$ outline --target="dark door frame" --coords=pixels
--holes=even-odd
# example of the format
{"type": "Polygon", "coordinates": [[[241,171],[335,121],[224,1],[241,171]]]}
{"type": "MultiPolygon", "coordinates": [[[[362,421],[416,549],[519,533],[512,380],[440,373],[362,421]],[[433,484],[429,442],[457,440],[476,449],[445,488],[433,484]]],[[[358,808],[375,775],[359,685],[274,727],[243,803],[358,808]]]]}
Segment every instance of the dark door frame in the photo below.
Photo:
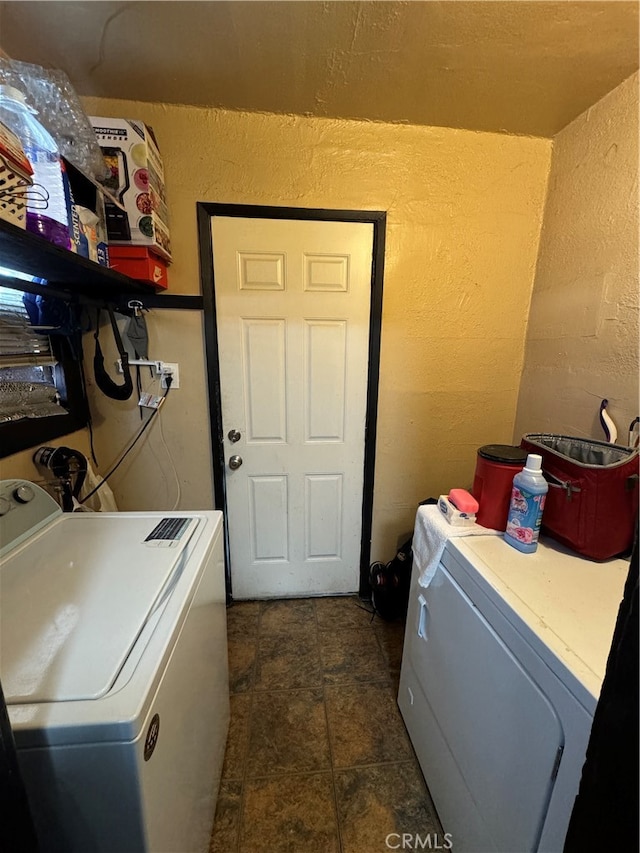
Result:
{"type": "Polygon", "coordinates": [[[373,247],[369,339],[369,351],[364,452],[364,467],[359,595],[368,598],[370,590],[368,580],[371,544],[379,375],[384,261],[386,228],[386,213],[382,211],[356,211],[198,202],[197,207],[201,282],[203,298],[210,419],[212,436],[213,480],[216,507],[224,512],[225,542],[225,573],[228,601],[232,600],[232,593],[225,477],[225,458],[221,406],[221,395],[215,296],[215,281],[211,227],[211,221],[214,216],[315,221],[361,222],[373,224],[373,247]]]}

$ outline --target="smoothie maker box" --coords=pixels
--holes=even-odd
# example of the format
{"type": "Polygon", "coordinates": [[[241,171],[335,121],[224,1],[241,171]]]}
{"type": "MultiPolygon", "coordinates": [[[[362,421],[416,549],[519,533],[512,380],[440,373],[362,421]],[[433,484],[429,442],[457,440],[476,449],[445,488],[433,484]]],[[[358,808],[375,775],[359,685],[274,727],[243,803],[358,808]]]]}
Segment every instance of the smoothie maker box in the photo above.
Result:
{"type": "Polygon", "coordinates": [[[124,210],[113,204],[107,204],[107,227],[110,244],[121,244],[147,247],[167,260],[171,259],[170,239],[162,160],[152,130],[140,120],[89,116],[109,170],[109,175],[102,183],[119,200],[124,210]]]}

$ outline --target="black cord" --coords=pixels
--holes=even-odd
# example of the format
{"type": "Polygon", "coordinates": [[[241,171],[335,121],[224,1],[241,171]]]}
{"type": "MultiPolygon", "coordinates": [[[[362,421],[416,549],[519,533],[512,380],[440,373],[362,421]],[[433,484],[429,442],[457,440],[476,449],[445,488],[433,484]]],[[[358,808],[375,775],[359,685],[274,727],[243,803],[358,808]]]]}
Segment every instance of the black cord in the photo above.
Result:
{"type": "Polygon", "coordinates": [[[91,456],[94,463],[97,468],[99,464],[96,455],[94,444],[94,438],[93,423],[91,414],[89,409],[89,415],[87,424],[89,432],[89,439],[91,456]]]}
{"type": "Polygon", "coordinates": [[[167,396],[170,390],[172,382],[172,377],[169,373],[165,378],[167,387],[165,392],[159,403],[158,407],[153,410],[150,416],[145,422],[127,449],[123,454],[120,459],[104,477],[100,483],[79,502],[82,505],[98,491],[107,481],[122,463],[126,457],[134,447],[158,413],[161,406],[164,400],[167,396]]]}

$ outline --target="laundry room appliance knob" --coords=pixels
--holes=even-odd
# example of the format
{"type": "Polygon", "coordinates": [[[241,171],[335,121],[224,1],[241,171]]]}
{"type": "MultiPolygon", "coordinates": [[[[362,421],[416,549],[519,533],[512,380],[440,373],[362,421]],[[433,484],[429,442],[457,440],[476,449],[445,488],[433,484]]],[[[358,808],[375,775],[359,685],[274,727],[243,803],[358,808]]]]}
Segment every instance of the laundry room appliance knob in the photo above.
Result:
{"type": "Polygon", "coordinates": [[[0,497],[0,516],[4,516],[11,508],[11,504],[9,500],[4,497],[0,497]]]}
{"type": "Polygon", "coordinates": [[[35,496],[35,494],[31,486],[23,484],[14,489],[14,498],[20,503],[25,504],[31,501],[35,496]]]}

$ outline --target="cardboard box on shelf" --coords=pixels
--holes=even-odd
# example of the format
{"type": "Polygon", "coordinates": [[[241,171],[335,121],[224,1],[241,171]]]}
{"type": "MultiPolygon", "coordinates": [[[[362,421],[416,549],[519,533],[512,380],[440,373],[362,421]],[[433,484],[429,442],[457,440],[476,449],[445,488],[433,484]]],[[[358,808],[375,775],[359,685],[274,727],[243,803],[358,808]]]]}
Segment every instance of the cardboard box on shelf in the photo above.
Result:
{"type": "Polygon", "coordinates": [[[124,210],[107,202],[107,226],[110,246],[120,244],[148,247],[167,260],[171,261],[171,248],[162,159],[151,129],[141,121],[116,118],[89,116],[111,175],[102,183],[123,204],[124,210]]]}
{"type": "Polygon", "coordinates": [[[105,199],[102,188],[94,180],[83,173],[69,161],[63,158],[71,195],[70,226],[71,250],[103,266],[109,267],[109,253],[106,226],[105,199]]]}
{"type": "Polygon", "coordinates": [[[130,246],[111,245],[109,251],[110,267],[134,279],[146,282],[160,289],[166,289],[168,285],[167,262],[147,248],[130,246]]]}

